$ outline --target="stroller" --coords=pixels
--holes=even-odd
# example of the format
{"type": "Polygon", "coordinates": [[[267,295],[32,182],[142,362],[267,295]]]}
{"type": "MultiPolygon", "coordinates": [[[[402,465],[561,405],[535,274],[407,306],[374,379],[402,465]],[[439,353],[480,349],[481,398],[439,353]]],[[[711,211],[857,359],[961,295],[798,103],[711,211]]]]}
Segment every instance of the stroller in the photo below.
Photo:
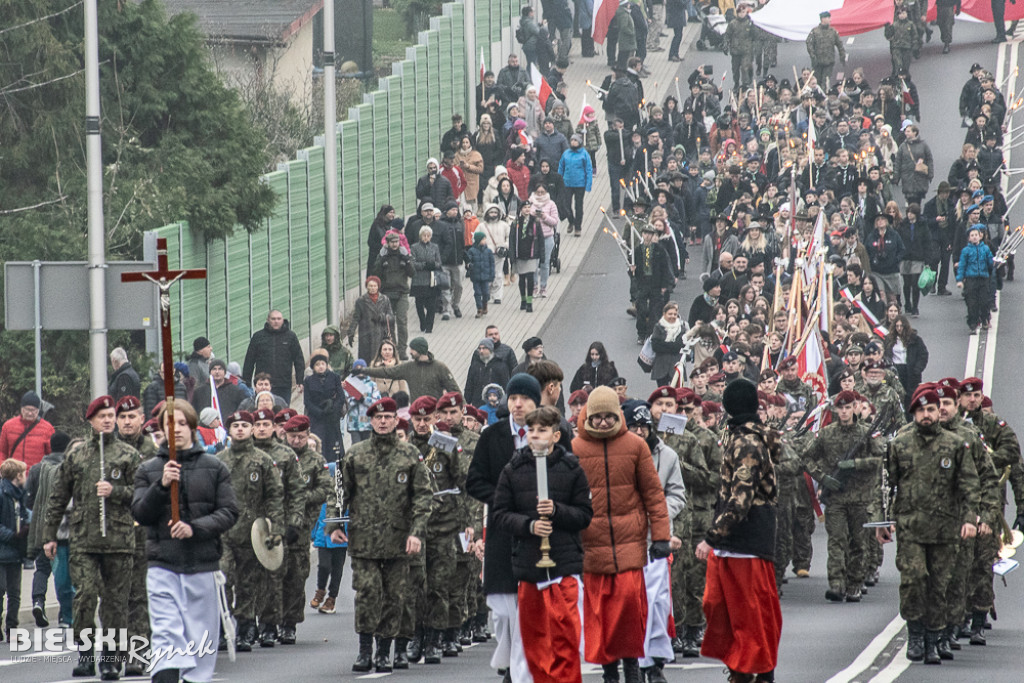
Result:
{"type": "Polygon", "coordinates": [[[701,17],[701,32],[696,44],[698,51],[721,50],[724,43],[724,35],[726,31],[728,20],[721,12],[720,8],[712,2],[701,6],[699,10],[701,17]]]}

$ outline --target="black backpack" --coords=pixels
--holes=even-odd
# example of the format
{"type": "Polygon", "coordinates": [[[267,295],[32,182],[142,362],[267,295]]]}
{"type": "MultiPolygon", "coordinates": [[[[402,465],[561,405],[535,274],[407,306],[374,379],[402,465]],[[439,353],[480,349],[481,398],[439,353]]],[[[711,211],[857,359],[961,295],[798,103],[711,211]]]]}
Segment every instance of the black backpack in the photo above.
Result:
{"type": "Polygon", "coordinates": [[[516,40],[520,44],[525,44],[525,38],[522,26],[520,26],[516,28],[515,35],[516,40]]]}

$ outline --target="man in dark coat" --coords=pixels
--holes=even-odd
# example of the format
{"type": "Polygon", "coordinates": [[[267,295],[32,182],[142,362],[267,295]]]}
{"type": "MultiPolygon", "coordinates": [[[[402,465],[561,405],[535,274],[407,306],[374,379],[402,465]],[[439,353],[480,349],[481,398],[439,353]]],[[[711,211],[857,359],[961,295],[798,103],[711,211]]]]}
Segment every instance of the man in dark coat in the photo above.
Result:
{"type": "Polygon", "coordinates": [[[477,350],[474,354],[468,371],[464,394],[468,402],[478,406],[484,402],[482,395],[483,389],[490,384],[506,385],[510,377],[510,371],[507,365],[498,358],[494,351],[494,342],[486,337],[479,342],[477,350]]]}
{"type": "Polygon", "coordinates": [[[446,202],[455,199],[451,182],[440,173],[437,159],[431,158],[427,162],[427,173],[419,178],[416,185],[416,197],[419,202],[430,202],[435,206],[443,206],[446,202]]]}
{"type": "Polygon", "coordinates": [[[208,407],[212,407],[212,385],[216,386],[219,407],[222,421],[229,415],[239,409],[240,405],[247,397],[244,391],[237,385],[227,379],[226,363],[219,359],[213,359],[210,364],[211,381],[195,390],[191,404],[199,411],[208,407]]]}
{"type": "Polygon", "coordinates": [[[141,380],[128,359],[125,350],[118,346],[110,354],[111,365],[115,369],[108,385],[108,392],[116,401],[126,396],[141,397],[141,380]]]}
{"type": "Polygon", "coordinates": [[[495,325],[489,325],[485,331],[485,336],[493,342],[495,357],[507,366],[509,372],[509,376],[515,374],[515,369],[518,365],[518,361],[515,350],[511,347],[502,343],[499,328],[495,325]]]}
{"type": "Polygon", "coordinates": [[[656,240],[657,228],[647,223],[642,230],[643,241],[636,249],[635,264],[630,267],[633,294],[636,310],[636,324],[638,343],[642,343],[651,332],[654,324],[661,316],[661,310],[667,294],[674,285],[672,273],[667,253],[656,240]]]}
{"type": "Polygon", "coordinates": [[[252,386],[254,373],[265,372],[271,375],[273,393],[290,402],[293,378],[291,373],[294,368],[294,380],[301,385],[305,368],[304,356],[296,334],[290,330],[289,324],[280,310],[275,309],[269,312],[265,327],[253,334],[244,361],[242,379],[252,386]]]}

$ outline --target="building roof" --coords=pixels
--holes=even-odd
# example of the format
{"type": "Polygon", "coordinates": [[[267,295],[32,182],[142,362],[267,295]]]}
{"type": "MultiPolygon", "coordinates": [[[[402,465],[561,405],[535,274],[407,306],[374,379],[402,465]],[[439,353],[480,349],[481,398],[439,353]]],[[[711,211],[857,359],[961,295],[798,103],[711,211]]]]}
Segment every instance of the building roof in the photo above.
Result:
{"type": "Polygon", "coordinates": [[[324,0],[163,0],[170,15],[190,12],[198,16],[198,25],[211,42],[270,44],[279,45],[286,43],[321,10],[324,0]]]}

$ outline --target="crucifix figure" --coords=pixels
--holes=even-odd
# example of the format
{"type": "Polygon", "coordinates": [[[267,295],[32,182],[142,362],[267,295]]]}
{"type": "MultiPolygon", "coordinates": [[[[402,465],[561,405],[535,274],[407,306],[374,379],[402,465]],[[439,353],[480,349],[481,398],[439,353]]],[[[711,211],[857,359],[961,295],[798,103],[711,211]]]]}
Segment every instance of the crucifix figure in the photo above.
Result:
{"type": "MultiPolygon", "coordinates": [[[[166,413],[171,416],[172,428],[165,432],[168,446],[169,460],[176,461],[176,450],[174,428],[174,403],[175,399],[169,289],[175,282],[185,279],[206,279],[206,269],[169,270],[168,265],[166,238],[158,238],[157,243],[158,266],[156,270],[125,273],[121,276],[122,282],[150,282],[158,286],[160,301],[160,317],[163,373],[166,413]]],[[[173,524],[180,521],[179,490],[178,481],[172,481],[170,490],[172,519],[173,524]]]]}

